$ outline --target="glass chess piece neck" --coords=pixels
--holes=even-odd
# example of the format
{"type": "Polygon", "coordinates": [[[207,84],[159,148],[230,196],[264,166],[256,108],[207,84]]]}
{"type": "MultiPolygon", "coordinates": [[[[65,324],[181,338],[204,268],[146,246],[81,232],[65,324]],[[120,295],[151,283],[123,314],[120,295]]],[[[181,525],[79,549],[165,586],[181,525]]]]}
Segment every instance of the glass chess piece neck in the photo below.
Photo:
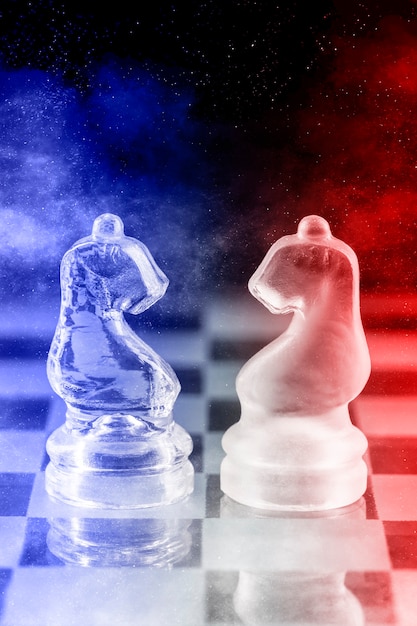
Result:
{"type": "Polygon", "coordinates": [[[173,420],[173,407],[180,390],[179,381],[171,366],[133,332],[124,318],[124,313],[140,314],[160,299],[167,289],[168,279],[156,264],[148,249],[138,240],[125,236],[122,220],[117,215],[103,214],[95,220],[91,235],[76,242],[63,257],[61,265],[61,306],[59,318],[47,360],[47,375],[53,390],[66,402],[66,423],[52,433],[47,442],[47,450],[51,460],[46,470],[46,488],[51,497],[81,506],[120,508],[143,507],[172,503],[185,497],[193,490],[193,469],[188,459],[192,449],[191,437],[173,420]]]}

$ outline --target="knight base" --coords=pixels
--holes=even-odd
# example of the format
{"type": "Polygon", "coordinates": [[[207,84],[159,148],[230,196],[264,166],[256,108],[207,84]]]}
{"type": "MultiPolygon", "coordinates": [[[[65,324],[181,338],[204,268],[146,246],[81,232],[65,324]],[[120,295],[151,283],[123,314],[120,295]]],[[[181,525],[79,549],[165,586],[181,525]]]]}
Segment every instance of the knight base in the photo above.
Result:
{"type": "Polygon", "coordinates": [[[80,507],[120,509],[125,508],[143,508],[171,504],[183,499],[193,491],[194,483],[194,469],[188,458],[192,450],[192,440],[186,431],[173,421],[167,430],[151,430],[141,436],[129,434],[126,428],[115,428],[116,432],[88,430],[87,432],[72,430],[65,424],[53,432],[47,441],[47,449],[50,459],[45,475],[46,491],[53,499],[80,507]]]}
{"type": "Polygon", "coordinates": [[[361,498],[367,487],[367,467],[363,457],[368,445],[365,435],[350,422],[347,408],[342,408],[323,416],[281,418],[260,428],[241,421],[230,427],[223,437],[223,447],[226,453],[221,465],[221,489],[232,500],[250,507],[274,511],[313,511],[334,509],[350,505],[361,498]]]}
{"type": "Polygon", "coordinates": [[[347,506],[359,500],[366,490],[367,482],[367,467],[363,460],[349,467],[329,468],[327,470],[301,469],[291,471],[286,468],[271,470],[253,468],[234,463],[227,456],[222,462],[221,487],[222,491],[235,501],[250,507],[274,511],[314,511],[335,509],[347,506]]]}

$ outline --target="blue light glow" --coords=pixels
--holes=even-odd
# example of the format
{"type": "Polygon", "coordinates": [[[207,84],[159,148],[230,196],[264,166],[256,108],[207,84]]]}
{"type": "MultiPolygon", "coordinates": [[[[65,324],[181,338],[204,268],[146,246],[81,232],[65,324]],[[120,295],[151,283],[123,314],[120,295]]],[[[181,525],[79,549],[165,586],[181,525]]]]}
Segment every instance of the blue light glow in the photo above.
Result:
{"type": "Polygon", "coordinates": [[[34,298],[56,293],[59,262],[63,254],[74,241],[90,232],[92,222],[98,214],[109,211],[122,216],[126,226],[126,233],[142,240],[151,250],[171,279],[171,290],[184,300],[187,290],[197,289],[210,258],[210,251],[204,240],[209,213],[205,183],[207,166],[204,160],[201,135],[206,132],[201,124],[191,119],[192,94],[189,89],[164,84],[141,68],[110,60],[96,72],[93,82],[82,94],[46,72],[23,69],[18,71],[0,70],[0,217],[4,234],[0,252],[2,297],[26,297],[28,289],[34,298]]]}

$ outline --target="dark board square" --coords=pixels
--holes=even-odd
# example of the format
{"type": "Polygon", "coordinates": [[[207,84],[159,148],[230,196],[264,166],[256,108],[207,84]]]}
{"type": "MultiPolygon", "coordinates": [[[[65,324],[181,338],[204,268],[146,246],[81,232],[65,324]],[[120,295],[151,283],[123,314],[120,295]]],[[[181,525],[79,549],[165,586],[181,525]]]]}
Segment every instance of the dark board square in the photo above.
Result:
{"type": "Polygon", "coordinates": [[[417,522],[413,521],[403,521],[399,522],[391,521],[384,521],[384,527],[387,544],[393,568],[404,569],[417,569],[417,522]]]}
{"type": "Polygon", "coordinates": [[[198,434],[191,434],[193,442],[193,450],[189,458],[194,468],[195,472],[201,473],[203,470],[203,459],[202,461],[203,453],[203,442],[202,435],[198,434]]]}
{"type": "Polygon", "coordinates": [[[0,340],[0,357],[3,359],[37,359],[46,361],[50,346],[51,338],[23,337],[15,337],[2,337],[0,340]]]}
{"type": "Polygon", "coordinates": [[[198,368],[174,368],[177,375],[181,385],[181,389],[182,393],[199,394],[202,392],[202,381],[201,370],[198,368]]]}
{"type": "Polygon", "coordinates": [[[415,395],[417,391],[417,372],[409,371],[376,371],[378,370],[372,372],[368,382],[362,393],[380,395],[386,396],[391,395],[415,395]]]}
{"type": "Polygon", "coordinates": [[[220,517],[220,502],[223,495],[220,488],[220,476],[217,474],[207,475],[206,492],[206,507],[205,516],[208,518],[216,518],[220,517]]]}
{"type": "Polygon", "coordinates": [[[363,624],[389,624],[393,625],[398,623],[394,603],[390,572],[382,571],[350,571],[346,573],[345,584],[348,589],[352,592],[360,604],[364,619],[363,624]]]}
{"type": "Polygon", "coordinates": [[[7,594],[7,589],[9,585],[12,578],[12,570],[8,568],[0,568],[0,619],[3,612],[3,604],[7,594]]]}
{"type": "Polygon", "coordinates": [[[205,580],[206,586],[205,599],[206,597],[205,612],[207,623],[212,624],[244,624],[237,615],[234,609],[233,596],[238,584],[239,574],[237,571],[207,571],[205,580]]]}
{"type": "Polygon", "coordinates": [[[366,510],[366,519],[379,519],[378,513],[376,505],[374,493],[373,491],[371,478],[372,477],[368,476],[368,480],[367,489],[363,497],[364,497],[366,510]]]}
{"type": "Polygon", "coordinates": [[[2,594],[3,595],[12,577],[12,569],[6,568],[0,568],[0,598],[2,594]]]}
{"type": "Polygon", "coordinates": [[[211,400],[209,404],[209,412],[208,427],[209,431],[224,431],[239,420],[240,416],[240,404],[238,400],[211,400]]]}
{"type": "Polygon", "coordinates": [[[40,398],[25,398],[27,397],[7,398],[0,398],[0,429],[25,430],[44,430],[46,423],[50,406],[50,400],[48,397],[40,398]]]}
{"type": "Polygon", "coordinates": [[[251,341],[225,340],[216,339],[211,342],[210,356],[212,360],[231,360],[246,361],[265,346],[268,342],[267,340],[263,341],[249,340],[251,341]]]}
{"type": "Polygon", "coordinates": [[[376,438],[368,437],[369,453],[373,474],[417,474],[417,439],[389,438],[376,438]]]}
{"type": "Polygon", "coordinates": [[[357,406],[355,402],[351,402],[349,406],[349,412],[352,424],[358,427],[359,427],[360,421],[358,418],[357,410],[357,406]]]}
{"type": "Polygon", "coordinates": [[[27,523],[24,544],[19,565],[22,566],[50,566],[63,565],[63,562],[51,553],[47,545],[47,537],[50,526],[47,520],[43,518],[28,518],[27,523]]]}
{"type": "Polygon", "coordinates": [[[45,471],[48,464],[49,464],[50,460],[49,454],[48,454],[46,450],[44,452],[43,458],[40,469],[41,472],[45,471]]]}
{"type": "Polygon", "coordinates": [[[35,475],[31,473],[0,473],[0,516],[25,516],[27,512],[35,475]]]}
{"type": "Polygon", "coordinates": [[[159,329],[168,330],[199,330],[201,327],[201,312],[199,307],[193,308],[188,312],[169,312],[166,307],[166,303],[162,302],[155,305],[150,309],[144,312],[140,316],[127,313],[124,314],[129,325],[136,333],[140,334],[141,330],[159,329]]]}

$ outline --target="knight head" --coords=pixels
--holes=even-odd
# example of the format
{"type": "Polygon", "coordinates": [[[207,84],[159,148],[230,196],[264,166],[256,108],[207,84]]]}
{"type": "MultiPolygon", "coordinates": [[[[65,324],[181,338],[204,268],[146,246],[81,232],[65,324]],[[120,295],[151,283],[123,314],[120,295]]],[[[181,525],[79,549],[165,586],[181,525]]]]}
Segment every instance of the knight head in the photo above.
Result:
{"type": "Polygon", "coordinates": [[[271,248],[249,282],[249,291],[273,313],[284,313],[296,310],[303,310],[306,304],[318,299],[323,289],[334,287],[338,289],[339,298],[351,297],[354,278],[358,276],[358,267],[356,255],[350,247],[332,235],[327,221],[320,216],[310,215],[301,220],[296,234],[282,237],[271,248]]]}
{"type": "Polygon", "coordinates": [[[111,214],[102,214],[94,222],[91,235],[76,242],[64,256],[61,266],[61,281],[62,289],[68,305],[82,307],[98,307],[102,310],[118,310],[136,314],[145,310],[163,296],[168,285],[168,279],[158,267],[146,246],[136,239],[125,236],[123,222],[118,216],[111,214]]]}

